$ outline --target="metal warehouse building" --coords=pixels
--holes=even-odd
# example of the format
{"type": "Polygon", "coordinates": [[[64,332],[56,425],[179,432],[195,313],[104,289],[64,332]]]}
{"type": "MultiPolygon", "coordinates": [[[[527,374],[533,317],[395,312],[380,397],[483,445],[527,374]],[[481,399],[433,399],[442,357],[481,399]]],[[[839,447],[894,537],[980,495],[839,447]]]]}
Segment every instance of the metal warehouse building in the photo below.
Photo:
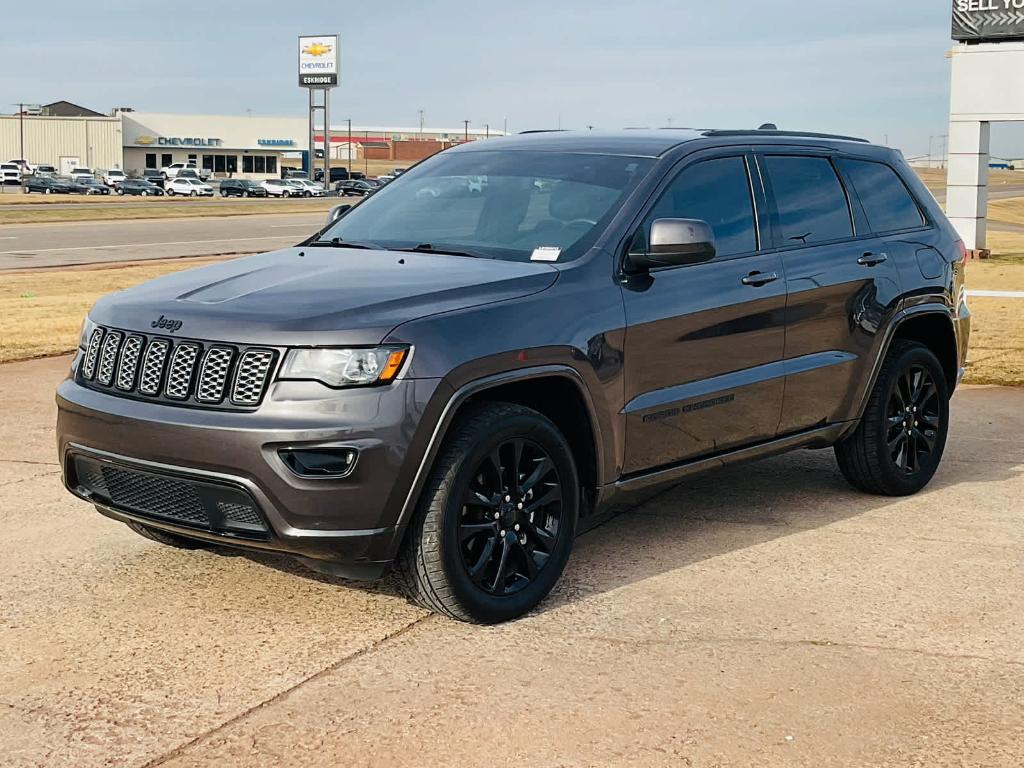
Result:
{"type": "Polygon", "coordinates": [[[4,160],[24,158],[35,164],[53,165],[61,174],[69,174],[72,168],[81,166],[103,169],[123,167],[122,122],[120,117],[35,116],[5,115],[0,117],[0,159],[4,160]]]}

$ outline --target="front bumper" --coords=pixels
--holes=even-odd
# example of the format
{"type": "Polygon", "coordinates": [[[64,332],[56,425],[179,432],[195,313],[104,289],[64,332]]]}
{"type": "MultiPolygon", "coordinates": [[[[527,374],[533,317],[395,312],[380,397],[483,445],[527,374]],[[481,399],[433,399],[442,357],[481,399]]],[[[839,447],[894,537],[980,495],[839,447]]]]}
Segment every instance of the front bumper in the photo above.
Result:
{"type": "Polygon", "coordinates": [[[137,521],[186,536],[231,546],[280,552],[323,563],[344,564],[345,569],[329,568],[336,574],[367,578],[384,571],[396,554],[402,534],[398,521],[418,463],[422,416],[437,389],[437,379],[403,379],[385,387],[332,391],[312,382],[279,382],[272,384],[262,405],[254,412],[230,412],[142,402],[87,389],[69,378],[58,387],[57,437],[65,484],[72,493],[97,505],[98,510],[115,519],[137,521]],[[267,526],[265,536],[199,528],[168,518],[144,514],[91,492],[76,476],[75,459],[82,456],[123,469],[239,489],[249,496],[267,526]],[[344,478],[304,478],[293,474],[277,453],[280,448],[353,447],[360,452],[354,471],[344,478]]]}

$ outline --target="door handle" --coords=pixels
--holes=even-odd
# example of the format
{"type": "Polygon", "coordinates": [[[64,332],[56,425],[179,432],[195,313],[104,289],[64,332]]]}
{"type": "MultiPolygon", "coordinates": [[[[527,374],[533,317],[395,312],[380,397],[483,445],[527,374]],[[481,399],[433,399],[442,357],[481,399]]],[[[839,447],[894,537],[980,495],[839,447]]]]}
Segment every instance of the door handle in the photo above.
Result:
{"type": "Polygon", "coordinates": [[[874,266],[887,260],[887,253],[865,253],[857,259],[857,263],[864,266],[874,266]]]}
{"type": "Polygon", "coordinates": [[[764,273],[755,271],[740,279],[744,285],[758,287],[774,281],[778,279],[778,274],[774,272],[764,273]]]}

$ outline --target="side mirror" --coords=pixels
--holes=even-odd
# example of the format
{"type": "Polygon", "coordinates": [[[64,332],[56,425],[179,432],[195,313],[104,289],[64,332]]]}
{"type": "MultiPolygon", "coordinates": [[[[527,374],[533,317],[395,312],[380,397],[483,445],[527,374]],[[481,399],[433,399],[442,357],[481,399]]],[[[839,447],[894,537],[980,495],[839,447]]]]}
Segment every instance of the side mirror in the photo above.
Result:
{"type": "Polygon", "coordinates": [[[712,259],[716,254],[714,233],[712,227],[704,221],[695,219],[666,218],[655,220],[651,226],[649,242],[645,253],[629,253],[628,258],[629,264],[634,270],[643,271],[660,267],[699,263],[712,259]]]}
{"type": "Polygon", "coordinates": [[[340,204],[332,207],[329,212],[326,223],[329,226],[341,218],[352,208],[352,204],[340,204]]]}

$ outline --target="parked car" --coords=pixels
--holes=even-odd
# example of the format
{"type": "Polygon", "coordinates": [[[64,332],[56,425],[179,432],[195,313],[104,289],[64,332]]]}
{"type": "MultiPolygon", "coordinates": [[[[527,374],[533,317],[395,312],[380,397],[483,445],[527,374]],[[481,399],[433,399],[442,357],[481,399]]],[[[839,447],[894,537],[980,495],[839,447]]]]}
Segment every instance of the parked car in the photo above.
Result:
{"type": "Polygon", "coordinates": [[[127,177],[124,171],[119,169],[110,169],[105,171],[102,177],[103,183],[109,187],[114,187],[121,183],[123,183],[127,177]]]}
{"type": "Polygon", "coordinates": [[[213,174],[207,169],[200,170],[194,162],[179,162],[168,165],[162,168],[160,172],[165,180],[174,178],[181,174],[181,172],[186,170],[194,172],[197,178],[205,180],[209,178],[213,174]]]}
{"type": "Polygon", "coordinates": [[[339,194],[349,196],[366,196],[371,194],[379,187],[364,179],[339,182],[334,188],[339,194]]]}
{"type": "Polygon", "coordinates": [[[198,179],[181,177],[176,177],[167,181],[164,188],[167,196],[184,195],[193,197],[204,196],[213,197],[214,191],[212,187],[198,179]]]}
{"type": "Polygon", "coordinates": [[[57,175],[57,170],[53,165],[39,164],[33,167],[32,174],[35,175],[42,175],[46,174],[53,175],[57,175]]]}
{"type": "Polygon", "coordinates": [[[306,179],[290,179],[288,181],[297,187],[299,195],[304,197],[325,196],[326,191],[322,185],[306,179]]]}
{"type": "Polygon", "coordinates": [[[17,163],[2,163],[0,166],[0,183],[7,185],[16,185],[21,183],[22,179],[22,169],[17,163]]]}
{"type": "Polygon", "coordinates": [[[71,177],[72,192],[80,194],[93,194],[110,195],[110,188],[94,177],[81,175],[71,177]]]}
{"type": "Polygon", "coordinates": [[[971,318],[964,291],[965,244],[898,151],[844,137],[776,131],[650,131],[537,133],[455,147],[421,162],[379,196],[335,209],[325,229],[295,247],[176,273],[103,297],[90,310],[68,378],[58,388],[58,455],[67,489],[145,537],[173,547],[227,546],[290,554],[334,575],[373,579],[392,569],[414,602],[455,619],[489,623],[514,618],[536,606],[559,580],[577,533],[637,499],[699,471],[797,449],[833,447],[841,472],[855,488],[897,497],[924,489],[939,465],[950,425],[950,399],[964,370],[971,318]],[[444,178],[488,175],[483,204],[461,205],[416,193],[444,178]],[[559,182],[543,192],[533,179],[559,182]]]}
{"type": "MultiPolygon", "coordinates": [[[[348,169],[344,167],[335,167],[331,166],[329,175],[331,184],[341,181],[348,180],[350,176],[348,169]]],[[[323,182],[323,169],[321,168],[314,171],[314,180],[318,182],[323,182]]]]}
{"type": "Polygon", "coordinates": [[[162,171],[154,169],[147,169],[143,171],[142,179],[163,189],[166,181],[162,171]]]}
{"type": "Polygon", "coordinates": [[[266,189],[258,183],[254,181],[245,179],[228,179],[221,181],[219,187],[220,195],[223,197],[235,196],[240,197],[267,197],[268,193],[266,189]]]}
{"type": "Polygon", "coordinates": [[[82,166],[71,169],[69,176],[73,180],[79,177],[85,177],[96,178],[93,170],[87,167],[82,166]]]}
{"type": "Polygon", "coordinates": [[[295,179],[268,179],[259,183],[266,191],[269,196],[274,197],[285,197],[300,196],[303,190],[294,184],[295,179]]]}
{"type": "Polygon", "coordinates": [[[147,180],[143,179],[133,179],[129,178],[115,187],[116,193],[120,195],[141,196],[162,196],[165,194],[163,189],[147,180]]]}
{"type": "Polygon", "coordinates": [[[36,173],[31,176],[24,179],[22,183],[23,193],[38,192],[45,194],[57,193],[62,194],[70,193],[74,191],[73,180],[51,175],[43,175],[36,173]]]}
{"type": "Polygon", "coordinates": [[[31,175],[35,170],[35,166],[25,159],[12,159],[7,162],[18,166],[21,176],[31,175]]]}

